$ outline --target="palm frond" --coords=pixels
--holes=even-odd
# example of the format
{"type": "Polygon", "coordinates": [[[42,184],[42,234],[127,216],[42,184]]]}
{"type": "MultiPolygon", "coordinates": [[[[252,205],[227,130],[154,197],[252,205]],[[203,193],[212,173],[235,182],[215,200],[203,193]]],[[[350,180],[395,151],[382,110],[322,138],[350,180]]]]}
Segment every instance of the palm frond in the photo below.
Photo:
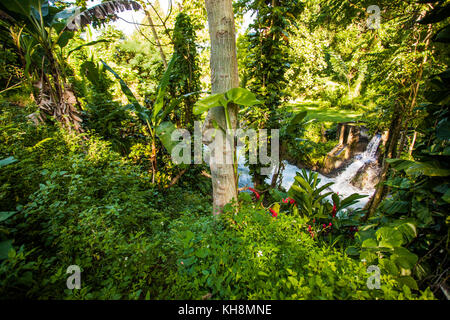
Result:
{"type": "Polygon", "coordinates": [[[135,1],[127,0],[113,0],[111,1],[104,2],[85,10],[82,12],[73,16],[70,22],[66,27],[70,30],[77,30],[86,26],[94,21],[99,20],[104,20],[109,17],[116,18],[116,14],[128,10],[134,10],[136,11],[142,9],[141,5],[135,1]]]}

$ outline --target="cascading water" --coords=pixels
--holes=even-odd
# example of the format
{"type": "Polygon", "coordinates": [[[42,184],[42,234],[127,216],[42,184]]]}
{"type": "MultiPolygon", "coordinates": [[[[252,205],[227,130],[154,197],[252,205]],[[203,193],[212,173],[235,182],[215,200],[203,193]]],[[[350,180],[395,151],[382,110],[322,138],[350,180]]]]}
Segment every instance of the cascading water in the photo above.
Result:
{"type": "Polygon", "coordinates": [[[381,141],[381,136],[380,134],[376,134],[371,140],[368,145],[365,152],[363,153],[363,157],[365,157],[371,160],[372,161],[376,160],[375,157],[377,151],[380,143],[381,141]]]}
{"type": "Polygon", "coordinates": [[[351,186],[350,183],[351,179],[355,176],[359,169],[366,163],[376,161],[375,155],[381,140],[381,135],[376,134],[370,141],[364,153],[355,156],[352,163],[340,174],[334,179],[335,183],[332,187],[333,190],[339,190],[344,189],[350,186],[355,190],[356,188],[351,186]]]}
{"type": "MultiPolygon", "coordinates": [[[[334,178],[329,178],[320,174],[319,177],[321,180],[319,186],[331,182],[335,182],[329,189],[340,194],[341,196],[346,197],[354,193],[357,193],[370,196],[374,191],[372,186],[368,188],[358,189],[349,183],[361,167],[366,163],[374,162],[376,159],[376,153],[381,140],[381,135],[376,134],[370,141],[365,151],[361,154],[355,156],[351,164],[340,174],[334,178]]],[[[253,186],[248,168],[245,164],[245,158],[242,147],[237,149],[238,156],[239,187],[253,186]]],[[[282,174],[281,186],[288,190],[289,190],[295,179],[296,173],[302,171],[297,167],[290,164],[286,161],[283,161],[284,167],[282,174]]],[[[361,208],[368,202],[368,197],[361,199],[354,205],[352,207],[357,208],[361,208]]],[[[272,177],[270,176],[266,179],[266,183],[270,183],[272,177]]]]}

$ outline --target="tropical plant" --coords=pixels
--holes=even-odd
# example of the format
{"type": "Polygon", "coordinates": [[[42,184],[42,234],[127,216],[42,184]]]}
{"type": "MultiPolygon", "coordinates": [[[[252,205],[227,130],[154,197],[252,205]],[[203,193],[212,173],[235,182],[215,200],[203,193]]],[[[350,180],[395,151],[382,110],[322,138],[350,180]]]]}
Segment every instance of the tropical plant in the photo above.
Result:
{"type": "MultiPolygon", "coordinates": [[[[175,25],[173,32],[174,51],[175,61],[169,86],[167,92],[175,99],[180,96],[193,92],[197,92],[201,91],[200,78],[200,69],[198,63],[198,57],[195,32],[190,16],[182,12],[177,15],[175,25]]],[[[195,119],[192,110],[195,103],[200,95],[196,94],[190,96],[183,100],[177,108],[173,112],[173,121],[180,127],[193,129],[195,119]]]]}
{"type": "MultiPolygon", "coordinates": [[[[4,237],[8,235],[7,234],[6,229],[3,228],[1,224],[0,225],[0,260],[7,258],[9,250],[12,248],[12,242],[14,242],[10,239],[4,239],[4,237]]],[[[2,223],[7,220],[12,216],[18,212],[16,211],[9,211],[5,212],[0,212],[0,223],[2,223]]],[[[13,163],[17,161],[13,156],[0,160],[0,169],[3,167],[13,163]]]]}
{"type": "MultiPolygon", "coordinates": [[[[272,1],[269,6],[264,0],[245,1],[241,0],[234,4],[239,13],[255,13],[255,18],[246,31],[246,42],[248,43],[243,64],[246,68],[242,71],[245,82],[240,85],[251,89],[263,103],[259,105],[245,110],[243,120],[248,125],[256,129],[273,129],[277,128],[282,117],[279,111],[282,101],[288,97],[286,86],[288,81],[285,75],[290,66],[291,58],[288,53],[289,49],[289,39],[297,25],[295,17],[302,12],[304,5],[302,1],[272,1]]],[[[255,187],[259,187],[264,184],[265,176],[261,174],[261,168],[265,165],[259,163],[249,165],[255,187]]],[[[269,144],[272,139],[269,132],[269,144]]]]}
{"type": "Polygon", "coordinates": [[[152,181],[155,182],[155,178],[157,171],[157,155],[156,138],[158,137],[170,155],[173,148],[178,142],[171,140],[172,133],[177,127],[170,121],[164,121],[169,114],[177,107],[182,100],[200,92],[192,92],[181,96],[173,100],[165,106],[164,99],[169,82],[171,73],[175,62],[174,56],[170,61],[166,70],[164,73],[157,90],[157,95],[151,110],[140,104],[138,100],[134,95],[123,79],[109,66],[105,62],[101,60],[106,70],[110,72],[119,80],[121,88],[130,103],[123,109],[133,111],[144,126],[146,126],[151,138],[151,160],[153,174],[152,181]]]}
{"type": "MultiPolygon", "coordinates": [[[[243,88],[233,88],[223,93],[219,93],[211,95],[196,102],[193,109],[194,115],[199,115],[210,110],[212,108],[223,107],[225,115],[225,126],[215,123],[215,129],[219,129],[226,134],[226,139],[233,139],[228,142],[233,146],[234,151],[237,143],[234,135],[230,135],[233,131],[233,127],[230,118],[229,109],[230,105],[250,107],[261,103],[251,91],[243,88]]],[[[233,154],[234,180],[237,187],[238,181],[236,151],[233,154]]]]}
{"type": "Polygon", "coordinates": [[[347,254],[359,256],[361,260],[369,265],[377,265],[383,268],[397,280],[401,285],[405,285],[411,289],[419,290],[416,280],[412,276],[412,272],[418,260],[418,256],[406,248],[418,235],[416,223],[413,219],[400,219],[387,223],[377,223],[374,221],[367,225],[361,226],[355,236],[357,246],[349,246],[346,250],[347,254]]]}
{"type": "Polygon", "coordinates": [[[100,4],[83,12],[79,12],[79,8],[72,8],[66,9],[50,0],[2,1],[0,9],[2,13],[1,18],[2,29],[9,31],[25,67],[24,70],[29,82],[37,91],[35,95],[39,109],[44,113],[37,117],[42,121],[46,113],[69,128],[73,127],[77,131],[82,131],[80,114],[76,107],[77,99],[71,87],[67,82],[63,50],[73,36],[76,24],[83,26],[95,20],[100,20],[109,17],[117,10],[122,11],[126,9],[137,9],[141,7],[133,1],[115,0],[100,4]]]}
{"type": "Polygon", "coordinates": [[[313,218],[325,218],[329,217],[331,206],[325,199],[327,196],[332,195],[333,202],[335,206],[334,211],[335,214],[341,210],[355,204],[357,200],[366,197],[365,195],[360,195],[356,193],[349,196],[344,199],[340,200],[339,196],[332,191],[323,194],[321,193],[335,183],[333,182],[326,183],[320,186],[321,179],[318,176],[317,172],[302,170],[297,173],[293,184],[288,192],[289,196],[295,200],[298,205],[298,212],[303,215],[313,218]]]}
{"type": "Polygon", "coordinates": [[[391,197],[383,200],[377,209],[377,213],[381,214],[394,221],[401,221],[407,219],[414,219],[417,229],[417,237],[409,244],[408,249],[420,257],[413,265],[413,274],[421,286],[430,283],[434,292],[442,291],[444,295],[448,295],[446,287],[448,276],[448,246],[450,234],[449,226],[450,196],[450,186],[449,182],[450,170],[449,163],[450,159],[449,146],[450,137],[449,106],[449,78],[450,71],[448,70],[431,78],[424,94],[430,102],[419,108],[425,108],[427,115],[417,129],[420,139],[412,153],[414,160],[402,159],[388,159],[387,161],[393,169],[384,185],[390,190],[391,197]]]}

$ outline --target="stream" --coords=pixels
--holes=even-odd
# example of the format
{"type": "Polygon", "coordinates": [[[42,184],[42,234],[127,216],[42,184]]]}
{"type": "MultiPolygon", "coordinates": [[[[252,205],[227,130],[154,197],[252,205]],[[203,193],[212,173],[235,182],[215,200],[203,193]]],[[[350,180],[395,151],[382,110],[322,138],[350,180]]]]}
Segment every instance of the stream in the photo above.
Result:
{"type": "MultiPolygon", "coordinates": [[[[327,192],[332,191],[338,193],[342,197],[346,197],[354,193],[357,193],[369,196],[362,199],[359,199],[358,202],[350,207],[357,208],[362,208],[368,202],[369,198],[374,192],[374,186],[367,186],[363,189],[355,188],[350,182],[362,166],[367,163],[376,161],[376,152],[381,140],[381,135],[377,134],[370,141],[366,149],[363,153],[356,154],[349,165],[334,178],[327,177],[319,173],[319,177],[321,180],[318,186],[331,182],[335,183],[322,192],[327,192]]],[[[237,148],[238,156],[238,167],[239,179],[238,188],[254,186],[249,173],[249,169],[245,164],[244,148],[237,148]]],[[[285,160],[281,162],[285,165],[281,175],[281,186],[287,190],[289,190],[295,179],[296,173],[301,171],[301,169],[294,165],[290,164],[285,160]]],[[[272,176],[268,176],[265,181],[270,184],[272,176]]],[[[307,171],[311,170],[305,169],[307,171]]]]}

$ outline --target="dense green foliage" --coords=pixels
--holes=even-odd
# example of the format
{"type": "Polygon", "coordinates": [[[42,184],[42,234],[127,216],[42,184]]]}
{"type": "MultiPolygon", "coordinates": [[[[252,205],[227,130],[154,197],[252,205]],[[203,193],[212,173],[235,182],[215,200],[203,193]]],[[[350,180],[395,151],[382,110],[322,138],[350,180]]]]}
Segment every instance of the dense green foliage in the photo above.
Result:
{"type": "Polygon", "coordinates": [[[192,113],[193,106],[198,98],[201,89],[200,82],[200,72],[198,64],[198,56],[194,28],[191,22],[189,15],[180,12],[176,18],[175,26],[173,34],[174,50],[174,54],[176,58],[174,62],[175,66],[171,78],[171,82],[169,86],[168,91],[174,99],[180,96],[195,92],[199,93],[191,95],[182,101],[178,107],[174,110],[174,117],[173,121],[176,122],[178,127],[188,128],[192,129],[194,120],[197,120],[192,113]]]}
{"type": "MultiPolygon", "coordinates": [[[[367,275],[363,264],[347,257],[334,248],[318,248],[305,230],[305,219],[282,214],[279,219],[274,219],[266,212],[247,202],[240,208],[238,216],[227,212],[218,220],[210,215],[209,184],[205,177],[196,181],[196,190],[178,188],[165,192],[152,186],[149,175],[114,153],[107,143],[93,137],[81,143],[75,136],[58,131],[24,125],[15,107],[10,107],[2,112],[1,124],[2,144],[7,139],[14,139],[7,151],[19,160],[3,168],[1,173],[2,195],[2,209],[20,211],[7,221],[6,229],[9,235],[14,237],[14,248],[1,265],[2,295],[8,293],[9,297],[130,299],[147,298],[200,298],[209,293],[213,299],[226,298],[264,299],[269,298],[291,299],[306,298],[414,298],[409,290],[398,288],[388,276],[383,276],[382,291],[368,291],[365,285],[367,275]],[[70,263],[82,266],[83,288],[78,291],[64,290],[65,270],[70,263]],[[25,199],[18,202],[13,199],[25,199]]],[[[189,185],[195,181],[185,180],[184,185],[189,185]]]]}
{"type": "MultiPolygon", "coordinates": [[[[203,0],[182,1],[164,14],[158,2],[113,0],[108,4],[77,0],[83,17],[79,29],[71,30],[65,26],[76,11],[70,2],[46,0],[0,1],[0,292],[1,298],[69,299],[448,299],[450,183],[449,150],[449,1],[377,1],[381,13],[378,27],[370,27],[370,0],[235,1],[240,87],[211,95],[206,11],[203,0]],[[204,164],[177,164],[170,155],[177,142],[170,138],[176,128],[185,128],[192,133],[194,120],[202,120],[211,108],[224,107],[225,127],[213,121],[216,130],[232,129],[229,106],[238,106],[240,129],[280,129],[280,158],[301,167],[289,189],[282,188],[283,162],[268,179],[260,174],[261,164],[247,164],[254,186],[240,188],[238,199],[225,205],[220,215],[212,216],[212,179],[217,179],[204,164]],[[376,155],[380,181],[365,207],[355,206],[364,196],[354,193],[345,197],[330,189],[334,182],[322,185],[317,171],[325,169],[327,155],[338,143],[338,125],[346,122],[365,126],[370,139],[375,133],[384,134],[376,155]],[[123,4],[129,10],[143,10],[146,16],[130,36],[110,25],[123,4]],[[81,266],[81,289],[66,289],[67,269],[71,265],[81,266]],[[374,265],[380,269],[380,289],[368,288],[374,265]]],[[[233,159],[235,183],[240,179],[236,154],[233,159]]]]}

